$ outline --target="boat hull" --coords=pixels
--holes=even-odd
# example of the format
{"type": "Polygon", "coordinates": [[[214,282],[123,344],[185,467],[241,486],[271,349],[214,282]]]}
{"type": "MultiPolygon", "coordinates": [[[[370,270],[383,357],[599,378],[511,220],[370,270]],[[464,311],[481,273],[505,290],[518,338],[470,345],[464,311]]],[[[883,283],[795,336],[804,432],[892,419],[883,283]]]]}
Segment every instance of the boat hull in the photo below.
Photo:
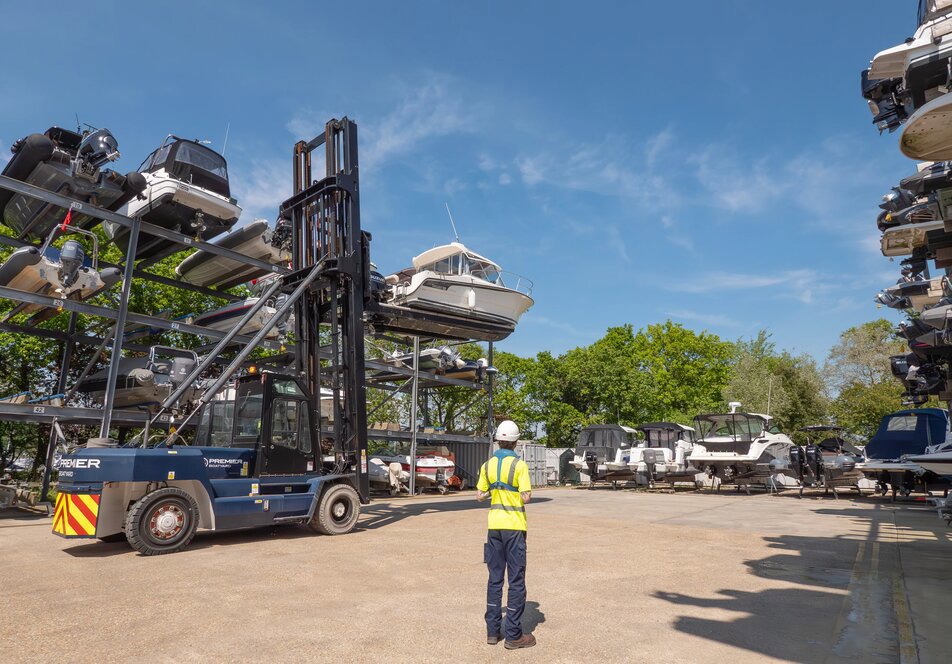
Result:
{"type": "MultiPolygon", "coordinates": [[[[176,268],[176,272],[183,281],[205,287],[227,288],[270,274],[260,268],[243,264],[228,258],[203,251],[197,251],[186,259],[176,268]]],[[[270,243],[271,235],[267,222],[258,220],[217,240],[215,244],[252,258],[277,264],[291,257],[270,243]]]]}
{"type": "Polygon", "coordinates": [[[945,94],[924,105],[911,115],[901,130],[899,139],[901,153],[912,159],[927,161],[944,161],[952,159],[952,95],[945,94]]]}
{"type": "Polygon", "coordinates": [[[396,292],[392,301],[397,305],[430,310],[463,317],[470,317],[515,326],[523,314],[535,303],[530,296],[514,290],[480,283],[465,278],[431,273],[416,276],[408,287],[396,287],[396,292]]]}

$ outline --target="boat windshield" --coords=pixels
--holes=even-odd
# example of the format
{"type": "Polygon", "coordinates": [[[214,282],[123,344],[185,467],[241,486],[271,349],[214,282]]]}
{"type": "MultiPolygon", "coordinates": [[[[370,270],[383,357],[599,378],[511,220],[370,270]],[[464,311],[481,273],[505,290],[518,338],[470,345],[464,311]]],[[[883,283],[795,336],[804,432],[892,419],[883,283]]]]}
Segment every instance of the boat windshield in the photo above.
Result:
{"type": "Polygon", "coordinates": [[[199,144],[182,141],[178,146],[175,157],[175,161],[187,164],[205,171],[227,181],[227,166],[224,158],[215,152],[199,144]]]}
{"type": "Polygon", "coordinates": [[[925,23],[933,20],[949,12],[952,8],[952,1],[948,0],[919,0],[917,15],[917,27],[921,27],[925,23]]]}
{"type": "Polygon", "coordinates": [[[468,265],[468,270],[469,274],[477,278],[493,283],[501,282],[501,274],[499,268],[491,263],[467,256],[466,264],[468,265]]]}
{"type": "Polygon", "coordinates": [[[762,434],[765,428],[762,418],[746,414],[737,413],[733,414],[722,414],[702,415],[695,418],[698,439],[706,439],[720,437],[727,437],[735,440],[750,441],[762,434]]]}

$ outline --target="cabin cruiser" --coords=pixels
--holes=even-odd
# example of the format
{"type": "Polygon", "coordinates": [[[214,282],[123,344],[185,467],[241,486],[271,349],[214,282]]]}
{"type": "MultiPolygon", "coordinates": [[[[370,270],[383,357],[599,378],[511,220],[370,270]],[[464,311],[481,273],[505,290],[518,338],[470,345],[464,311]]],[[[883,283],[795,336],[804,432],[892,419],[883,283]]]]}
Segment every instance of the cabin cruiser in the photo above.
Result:
{"type": "MultiPolygon", "coordinates": [[[[179,387],[198,361],[197,355],[190,351],[175,351],[175,356],[168,356],[170,350],[159,347],[151,347],[148,357],[124,357],[120,359],[113,405],[116,408],[130,408],[143,409],[153,412],[179,387]]],[[[103,404],[107,385],[109,366],[86,377],[77,384],[75,391],[86,395],[95,402],[103,404]]],[[[192,385],[182,396],[180,404],[190,403],[198,394],[198,386],[192,385]]]]}
{"type": "Polygon", "coordinates": [[[803,448],[796,446],[791,449],[792,467],[801,484],[801,493],[804,486],[823,487],[826,493],[837,487],[857,487],[864,475],[855,468],[864,460],[862,451],[844,439],[842,427],[826,425],[812,425],[799,429],[808,436],[808,444],[803,448]]]}
{"type": "Polygon", "coordinates": [[[738,485],[762,484],[769,488],[797,486],[798,482],[791,468],[791,450],[794,446],[793,442],[774,425],[770,416],[762,414],[737,412],[741,404],[732,401],[730,413],[697,415],[694,420],[697,440],[688,458],[691,465],[703,471],[696,478],[699,487],[708,483],[713,487],[717,487],[722,483],[732,483],[738,485]]]}
{"type": "Polygon", "coordinates": [[[629,465],[631,449],[638,444],[637,430],[626,426],[614,424],[591,425],[584,428],[579,434],[574,452],[574,456],[570,463],[591,486],[598,481],[617,482],[630,480],[636,472],[629,465]]]}
{"type": "Polygon", "coordinates": [[[523,278],[506,274],[496,263],[470,250],[458,241],[423,252],[413,259],[413,267],[385,278],[391,289],[384,301],[397,306],[429,310],[453,316],[478,319],[503,326],[512,332],[521,317],[533,304],[531,293],[532,283],[523,278]]]}
{"type": "Polygon", "coordinates": [[[695,432],[693,428],[670,422],[658,422],[639,425],[636,430],[642,433],[645,439],[629,450],[628,466],[635,472],[636,483],[652,486],[657,479],[673,482],[682,479],[693,482],[697,471],[690,466],[687,459],[695,444],[695,432]]]}
{"type": "MultiPolygon", "coordinates": [[[[241,209],[231,195],[226,161],[221,155],[197,141],[183,139],[170,135],[140,166],[146,185],[142,195],[130,200],[118,212],[191,237],[208,240],[230,229],[238,219],[241,209]]],[[[136,258],[153,262],[181,250],[181,246],[170,240],[143,233],[138,238],[136,258]]],[[[128,228],[108,221],[103,223],[107,236],[124,251],[128,250],[128,228]]]]}
{"type": "MultiPolygon", "coordinates": [[[[232,302],[218,309],[194,317],[193,323],[198,326],[205,327],[224,332],[230,331],[255,304],[259,301],[260,297],[254,296],[236,302],[232,302]]],[[[277,309],[281,306],[287,295],[278,295],[273,302],[269,302],[259,309],[253,317],[240,329],[239,334],[246,335],[252,335],[266,326],[277,313],[277,309]]],[[[284,336],[293,325],[293,314],[289,312],[284,320],[279,322],[268,332],[267,337],[275,339],[284,336]]]]}
{"type": "Polygon", "coordinates": [[[856,467],[868,478],[876,482],[884,495],[891,489],[894,497],[898,492],[908,496],[918,483],[926,485],[937,480],[936,474],[912,460],[934,450],[947,449],[952,440],[949,429],[948,411],[934,408],[920,408],[897,411],[884,417],[876,433],[865,447],[864,452],[865,460],[856,467]]]}
{"type": "MultiPolygon", "coordinates": [[[[85,203],[111,210],[117,209],[142,192],[145,187],[145,178],[135,171],[125,176],[103,167],[119,157],[118,142],[106,128],[79,133],[53,126],[43,134],[32,134],[15,142],[11,148],[13,156],[3,169],[3,175],[85,203]]],[[[3,223],[15,231],[21,238],[38,239],[48,236],[55,227],[67,221],[74,227],[87,228],[97,225],[100,220],[75,210],[71,210],[5,189],[0,189],[0,209],[3,223]]]]}
{"type": "MultiPolygon", "coordinates": [[[[289,222],[282,219],[278,220],[276,229],[272,230],[266,220],[258,219],[215,240],[213,244],[232,250],[249,257],[277,265],[287,263],[290,259],[290,233],[289,222]]],[[[205,287],[229,288],[245,282],[263,277],[270,273],[261,268],[249,265],[199,249],[180,263],[176,268],[176,274],[184,281],[205,287]]]]}
{"type": "MultiPolygon", "coordinates": [[[[93,250],[91,257],[87,256],[84,246],[79,241],[71,239],[65,241],[60,249],[52,246],[51,242],[59,230],[55,229],[42,247],[25,246],[15,250],[0,266],[0,285],[27,292],[75,300],[85,300],[120,282],[122,277],[121,270],[113,267],[98,270],[98,246],[95,234],[78,229],[70,229],[71,232],[88,235],[92,238],[93,250]]],[[[7,314],[5,318],[21,313],[30,313],[43,309],[43,305],[22,303],[7,314]]]]}

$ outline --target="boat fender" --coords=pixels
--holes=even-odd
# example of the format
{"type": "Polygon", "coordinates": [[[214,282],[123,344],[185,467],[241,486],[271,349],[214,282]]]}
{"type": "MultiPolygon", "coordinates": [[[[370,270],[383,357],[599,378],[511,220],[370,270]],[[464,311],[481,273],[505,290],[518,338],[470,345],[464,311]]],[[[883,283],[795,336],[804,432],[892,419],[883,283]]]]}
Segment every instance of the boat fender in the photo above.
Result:
{"type": "Polygon", "coordinates": [[[115,267],[111,267],[105,269],[100,272],[100,278],[103,282],[105,288],[109,288],[121,281],[122,277],[122,273],[120,269],[115,267]]]}
{"type": "Polygon", "coordinates": [[[42,255],[37,247],[27,247],[15,251],[0,267],[0,284],[7,284],[13,281],[20,273],[24,268],[38,264],[40,262],[42,255]]]}
{"type": "Polygon", "coordinates": [[[469,289],[467,296],[467,303],[469,308],[471,309],[475,308],[476,304],[476,293],[474,289],[469,289]]]}
{"type": "MultiPolygon", "coordinates": [[[[52,140],[43,134],[32,134],[13,145],[14,155],[7,164],[2,174],[24,182],[40,162],[48,161],[53,155],[54,147],[52,140]]],[[[0,210],[5,207],[14,194],[12,190],[2,189],[0,193],[0,210]]]]}

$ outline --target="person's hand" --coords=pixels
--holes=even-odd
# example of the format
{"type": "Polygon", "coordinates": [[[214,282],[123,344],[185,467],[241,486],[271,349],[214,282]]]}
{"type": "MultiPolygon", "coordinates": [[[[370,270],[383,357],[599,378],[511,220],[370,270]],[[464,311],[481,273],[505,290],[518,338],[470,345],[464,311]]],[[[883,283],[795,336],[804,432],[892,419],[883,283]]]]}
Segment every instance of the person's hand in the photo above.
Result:
{"type": "Polygon", "coordinates": [[[476,499],[480,502],[486,499],[491,494],[488,492],[483,492],[479,490],[477,490],[476,495],[476,499]]]}
{"type": "Polygon", "coordinates": [[[531,491],[529,492],[522,492],[521,494],[521,498],[523,503],[526,504],[531,501],[531,491]]]}

